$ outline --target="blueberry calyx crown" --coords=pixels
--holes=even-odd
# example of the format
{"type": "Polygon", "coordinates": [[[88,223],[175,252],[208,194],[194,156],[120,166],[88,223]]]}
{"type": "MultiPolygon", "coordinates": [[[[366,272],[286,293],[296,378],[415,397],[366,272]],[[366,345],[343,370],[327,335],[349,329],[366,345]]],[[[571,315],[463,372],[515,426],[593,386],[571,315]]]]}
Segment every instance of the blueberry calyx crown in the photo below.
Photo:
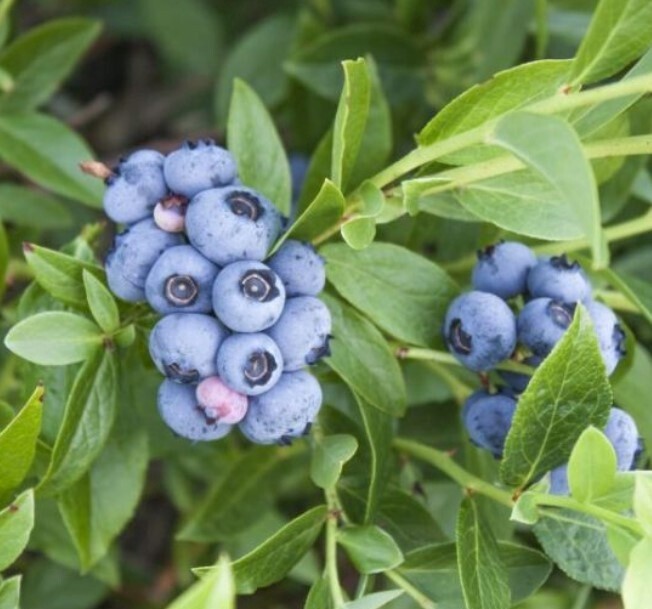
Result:
{"type": "Polygon", "coordinates": [[[467,355],[471,353],[472,349],[472,336],[463,330],[461,318],[453,319],[449,329],[448,340],[455,351],[460,354],[467,355]]]}
{"type": "Polygon", "coordinates": [[[577,271],[581,268],[577,261],[570,261],[565,253],[558,256],[554,256],[550,258],[550,263],[553,268],[564,271],[577,271]]]}
{"type": "Polygon", "coordinates": [[[254,222],[258,220],[263,214],[264,210],[258,198],[246,192],[239,191],[231,194],[227,197],[227,202],[233,214],[237,216],[243,216],[254,222]]]}
{"type": "Polygon", "coordinates": [[[199,373],[196,369],[186,370],[180,367],[178,363],[173,363],[171,364],[164,364],[164,368],[166,376],[180,383],[185,384],[196,383],[200,377],[199,373]]]}
{"type": "Polygon", "coordinates": [[[204,146],[211,146],[215,145],[215,141],[209,138],[204,138],[206,139],[201,139],[196,141],[192,140],[185,140],[183,144],[184,148],[191,150],[204,146]]]}
{"type": "Polygon", "coordinates": [[[309,354],[305,357],[306,364],[313,365],[318,362],[322,358],[331,355],[330,345],[329,342],[332,337],[329,335],[323,340],[325,341],[321,345],[310,350],[309,354]]]}
{"type": "Polygon", "coordinates": [[[195,280],[189,275],[172,275],[166,280],[164,292],[165,298],[172,304],[179,306],[189,306],[196,300],[199,292],[198,286],[195,280]]]}
{"type": "Polygon", "coordinates": [[[575,306],[575,305],[568,304],[557,300],[552,300],[547,307],[549,315],[554,323],[561,328],[566,329],[569,327],[572,322],[575,306]]]}
{"type": "Polygon", "coordinates": [[[626,346],[626,335],[621,325],[617,323],[614,325],[613,334],[612,336],[616,351],[618,354],[619,358],[625,357],[627,353],[626,346]]]}
{"type": "Polygon", "coordinates": [[[244,375],[250,387],[261,385],[265,385],[270,379],[273,373],[278,367],[278,365],[273,355],[266,351],[257,351],[252,353],[248,360],[244,370],[244,375]]]}
{"type": "Polygon", "coordinates": [[[240,281],[240,286],[243,294],[248,298],[261,302],[270,302],[281,294],[276,286],[276,281],[272,272],[267,270],[250,270],[243,274],[240,281]]]}
{"type": "Polygon", "coordinates": [[[496,243],[488,245],[486,247],[477,250],[477,256],[478,260],[487,260],[492,258],[495,251],[498,246],[504,243],[504,240],[501,240],[496,243]]]}

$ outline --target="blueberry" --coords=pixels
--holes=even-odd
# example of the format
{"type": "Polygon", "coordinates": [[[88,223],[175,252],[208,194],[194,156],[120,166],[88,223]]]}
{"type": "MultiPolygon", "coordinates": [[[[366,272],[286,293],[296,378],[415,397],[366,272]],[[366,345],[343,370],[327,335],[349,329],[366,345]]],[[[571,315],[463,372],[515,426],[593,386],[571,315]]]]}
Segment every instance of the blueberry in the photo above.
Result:
{"type": "Polygon", "coordinates": [[[311,244],[289,239],[281,247],[266,263],[279,275],[284,284],[287,297],[300,296],[316,296],[323,290],[326,278],[324,260],[315,250],[311,244]]]}
{"type": "Polygon", "coordinates": [[[317,298],[307,296],[287,299],[283,313],[279,319],[267,332],[274,340],[280,349],[286,371],[294,371],[315,363],[322,357],[329,354],[329,341],[331,330],[331,317],[328,308],[317,298]]]}
{"type": "Polygon", "coordinates": [[[456,298],[449,306],[444,323],[444,336],[449,349],[456,358],[469,369],[477,371],[488,370],[510,357],[516,345],[516,325],[513,313],[503,300],[492,294],[476,291],[472,291],[456,298]]]}
{"type": "Polygon", "coordinates": [[[464,407],[462,415],[465,426],[472,442],[481,448],[489,451],[497,458],[501,458],[506,438],[509,431],[516,408],[517,402],[513,397],[505,392],[490,394],[482,389],[469,397],[464,407]]]}
{"type": "Polygon", "coordinates": [[[536,298],[525,305],[518,316],[517,323],[518,339],[536,355],[544,357],[550,352],[566,331],[572,322],[574,311],[574,305],[568,304],[548,298],[536,298]]]}
{"type": "Polygon", "coordinates": [[[218,374],[226,385],[235,391],[250,396],[258,395],[272,388],[278,381],[283,370],[283,359],[279,348],[272,338],[262,333],[239,333],[231,336],[222,344],[217,355],[217,366],[218,374]]]}
{"type": "Polygon", "coordinates": [[[228,332],[217,319],[211,316],[199,314],[171,314],[160,319],[154,327],[149,338],[149,349],[152,359],[159,370],[169,378],[179,383],[197,383],[200,379],[212,376],[217,374],[216,357],[221,344],[228,337],[228,332]]]}
{"type": "Polygon", "coordinates": [[[508,299],[525,293],[527,288],[527,278],[529,271],[537,262],[536,256],[530,248],[518,242],[500,242],[478,251],[478,260],[472,272],[472,282],[474,289],[494,294],[504,299],[508,299]]]}
{"type": "Polygon", "coordinates": [[[617,458],[617,467],[619,471],[626,471],[630,469],[635,461],[635,457],[639,447],[639,434],[636,424],[633,419],[629,414],[617,407],[613,407],[610,412],[609,418],[605,427],[604,432],[614,448],[617,458]]]}
{"type": "Polygon", "coordinates": [[[282,281],[269,267],[262,263],[254,261],[239,261],[224,267],[219,273],[213,285],[213,307],[217,316],[227,327],[237,332],[259,332],[273,325],[281,315],[285,302],[285,291],[282,281]]]}
{"type": "Polygon", "coordinates": [[[239,186],[235,187],[212,189],[201,192],[190,202],[186,215],[186,230],[190,242],[204,255],[221,266],[240,260],[263,260],[270,248],[281,232],[282,224],[281,216],[272,203],[253,190],[239,186]]]}
{"type": "Polygon", "coordinates": [[[569,495],[570,491],[568,479],[568,464],[563,464],[550,471],[550,494],[559,495],[569,495]]]}
{"type": "Polygon", "coordinates": [[[165,197],[168,191],[163,174],[163,167],[164,157],[159,152],[148,150],[142,150],[121,161],[114,171],[114,175],[107,178],[107,188],[104,195],[103,204],[106,213],[114,222],[132,224],[150,216],[156,203],[165,197]]]}
{"type": "Polygon", "coordinates": [[[587,310],[592,320],[598,340],[602,357],[605,364],[607,375],[611,374],[615,369],[618,363],[626,354],[625,347],[625,335],[614,312],[608,307],[595,301],[588,301],[586,305],[587,310]]]}
{"type": "Polygon", "coordinates": [[[218,146],[210,139],[194,142],[188,141],[179,149],[169,154],[165,160],[164,169],[165,178],[171,190],[175,193],[191,198],[201,191],[232,184],[237,175],[237,170],[234,158],[227,150],[218,146]]]}
{"type": "Polygon", "coordinates": [[[176,434],[187,439],[197,441],[207,441],[220,439],[228,434],[233,426],[221,422],[213,418],[213,412],[199,405],[196,398],[194,385],[179,384],[167,379],[161,385],[158,392],[158,409],[161,417],[168,427],[176,434]]]}
{"type": "MultiPolygon", "coordinates": [[[[507,384],[510,389],[516,393],[520,393],[524,392],[531,378],[531,375],[516,372],[502,371],[498,371],[499,377],[507,384]]],[[[533,355],[524,359],[523,363],[532,367],[536,368],[543,360],[543,358],[539,356],[533,355]]]]}
{"type": "Polygon", "coordinates": [[[575,303],[589,298],[591,294],[591,284],[578,262],[570,262],[564,253],[560,256],[542,258],[530,271],[527,278],[527,285],[529,293],[532,298],[547,297],[567,303],[575,303]]]}
{"type": "Polygon", "coordinates": [[[247,396],[240,394],[226,386],[220,378],[216,376],[212,376],[205,379],[198,384],[196,388],[196,396],[197,402],[209,418],[214,419],[220,423],[232,425],[240,422],[246,414],[248,407],[248,400],[247,396]]]}
{"type": "Polygon", "coordinates": [[[166,249],[183,243],[183,236],[160,230],[151,219],[145,219],[133,225],[115,237],[112,248],[106,257],[105,266],[109,286],[112,292],[121,299],[132,302],[145,301],[145,284],[147,276],[155,262],[166,249]]]}
{"type": "Polygon", "coordinates": [[[190,245],[181,245],[166,250],[155,263],[147,277],[145,289],[147,299],[152,308],[161,314],[180,313],[209,313],[212,309],[212,286],[219,269],[210,261],[205,258],[190,245]]]}
{"type": "Polygon", "coordinates": [[[298,371],[283,374],[277,384],[267,392],[255,397],[250,398],[250,405],[246,416],[240,424],[240,429],[252,442],[260,444],[289,444],[293,438],[299,437],[308,433],[322,403],[322,390],[317,380],[305,371],[298,371]]]}

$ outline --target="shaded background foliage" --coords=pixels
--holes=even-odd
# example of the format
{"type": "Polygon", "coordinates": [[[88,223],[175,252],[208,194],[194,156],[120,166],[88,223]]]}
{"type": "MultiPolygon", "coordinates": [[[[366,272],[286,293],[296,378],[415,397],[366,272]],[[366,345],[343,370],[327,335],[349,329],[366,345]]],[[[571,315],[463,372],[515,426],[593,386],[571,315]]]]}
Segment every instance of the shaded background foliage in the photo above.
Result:
{"type": "MultiPolygon", "coordinates": [[[[327,142],[343,83],[341,60],[373,57],[393,121],[383,145],[393,160],[414,147],[414,137],[439,109],[467,89],[495,73],[531,59],[573,57],[592,18],[596,2],[586,0],[314,0],[313,2],[210,1],[206,0],[43,0],[18,2],[1,28],[0,87],[11,89],[7,74],[25,74],[13,83],[13,89],[0,96],[0,217],[5,224],[9,253],[0,332],[38,311],[66,308],[31,280],[33,268],[24,263],[21,244],[27,241],[62,250],[88,263],[90,273],[99,273],[92,262],[110,243],[111,230],[97,209],[102,186],[68,177],[56,160],[92,155],[109,163],[138,146],[168,151],[185,139],[212,136],[224,144],[233,78],[243,78],[271,112],[287,151],[308,156],[327,142]]],[[[139,318],[136,343],[115,363],[107,356],[56,368],[26,364],[0,346],[0,422],[4,425],[40,380],[47,392],[35,462],[27,481],[41,479],[53,462],[67,475],[74,459],[58,439],[69,394],[95,416],[89,424],[94,434],[107,435],[95,452],[82,450],[79,466],[83,475],[71,487],[55,470],[37,496],[35,526],[27,550],[6,574],[22,573],[22,608],[164,607],[195,580],[190,568],[213,563],[221,549],[237,560],[294,518],[322,502],[321,492],[310,479],[310,454],[304,443],[280,452],[278,449],[250,449],[238,437],[207,445],[191,445],[170,435],[159,420],[153,402],[159,379],[145,353],[143,338],[152,320],[139,318]],[[75,381],[81,366],[91,367],[97,395],[75,381]]],[[[317,371],[327,394],[321,424],[325,435],[346,434],[360,445],[339,486],[341,503],[356,522],[367,522],[375,510],[377,524],[394,537],[394,545],[381,538],[375,548],[409,556],[402,575],[439,601],[440,607],[464,607],[455,571],[455,517],[462,495],[460,488],[435,470],[380,449],[399,428],[401,434],[443,450],[457,451],[468,470],[490,481],[497,477],[497,464],[467,444],[458,421],[457,401],[474,380],[442,364],[402,363],[400,371],[379,331],[350,307],[342,307],[333,290],[326,299],[340,325],[384,345],[375,356],[383,366],[389,353],[388,377],[402,373],[407,381],[388,381],[390,415],[410,405],[405,417],[396,422],[382,412],[368,419],[363,401],[383,401],[362,379],[345,379],[361,389],[356,397],[325,366],[317,371]],[[437,544],[438,554],[427,556],[429,544],[437,544]]],[[[468,258],[478,246],[503,234],[493,223],[467,222],[450,212],[403,216],[392,224],[378,226],[378,239],[400,245],[446,268],[461,283],[468,281],[468,258]]],[[[477,504],[499,542],[515,601],[530,595],[546,577],[550,564],[541,554],[509,544],[516,540],[525,546],[538,547],[532,533],[516,530],[505,507],[482,500],[477,504]]],[[[643,157],[603,161],[600,174],[603,220],[622,222],[640,216],[652,202],[652,183],[643,157]]],[[[635,414],[644,434],[649,439],[652,422],[642,405],[648,401],[640,379],[650,380],[650,325],[633,311],[622,314],[639,345],[616,378],[615,398],[635,414]]],[[[321,539],[291,571],[287,579],[239,601],[238,607],[302,607],[310,584],[320,577],[323,545],[321,539]]],[[[521,606],[548,609],[619,606],[615,596],[577,584],[556,569],[543,588],[521,606]]],[[[342,244],[329,245],[329,279],[340,294],[390,336],[420,345],[415,325],[393,326],[346,283],[347,251],[342,244]]],[[[644,282],[652,281],[649,240],[643,236],[612,245],[612,268],[644,282]]],[[[404,256],[405,265],[422,270],[442,291],[441,305],[457,288],[437,267],[409,254],[366,250],[374,267],[374,257],[404,256]]],[[[629,116],[630,133],[650,133],[649,100],[638,104],[629,116]]],[[[356,556],[341,560],[341,580],[348,590],[356,588],[356,556]]],[[[303,208],[318,192],[322,176],[310,172],[300,205],[303,208]]],[[[301,523],[311,544],[323,521],[323,513],[301,523]]],[[[327,607],[318,588],[312,587],[313,607],[327,607]]],[[[436,326],[427,329],[426,345],[438,342],[436,326]]],[[[392,603],[392,609],[415,607],[406,597],[392,603]]],[[[621,123],[603,135],[615,136],[627,130],[621,123]]],[[[48,258],[37,250],[28,253],[37,262],[48,258]]],[[[355,539],[341,540],[343,547],[356,548],[355,539]]],[[[465,519],[477,506],[464,504],[465,519]]],[[[381,169],[387,158],[371,159],[381,169]]]]}

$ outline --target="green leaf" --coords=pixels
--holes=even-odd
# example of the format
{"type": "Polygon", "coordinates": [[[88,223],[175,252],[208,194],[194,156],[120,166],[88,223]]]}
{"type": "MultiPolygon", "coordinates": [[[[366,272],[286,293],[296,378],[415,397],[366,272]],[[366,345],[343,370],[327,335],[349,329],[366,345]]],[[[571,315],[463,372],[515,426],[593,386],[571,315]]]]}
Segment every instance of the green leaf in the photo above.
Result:
{"type": "Polygon", "coordinates": [[[0,433],[0,502],[4,502],[9,493],[18,487],[30,470],[36,451],[36,444],[41,428],[44,390],[42,386],[38,386],[21,410],[0,433]]]}
{"type": "Polygon", "coordinates": [[[0,609],[19,609],[21,580],[22,576],[19,575],[0,581],[0,609]]]}
{"type": "Polygon", "coordinates": [[[377,592],[366,595],[353,601],[347,602],[343,605],[343,609],[379,609],[398,598],[403,594],[403,590],[384,590],[386,591],[377,592]]]}
{"type": "Polygon", "coordinates": [[[6,274],[9,266],[10,256],[9,243],[5,228],[0,217],[0,301],[2,298],[6,288],[6,274]]]}
{"type": "Polygon", "coordinates": [[[47,365],[65,365],[82,361],[87,359],[102,345],[103,337],[98,327],[88,319],[72,313],[64,312],[45,312],[30,317],[13,326],[5,338],[5,346],[21,357],[36,364],[47,365]]]}
{"type": "MultiPolygon", "coordinates": [[[[472,87],[444,107],[422,130],[418,136],[419,146],[426,146],[472,129],[509,112],[518,110],[530,104],[555,95],[566,82],[571,61],[566,60],[547,60],[528,63],[500,72],[484,83],[472,87]]],[[[471,149],[447,155],[441,158],[446,162],[458,164],[482,161],[497,155],[498,151],[478,146],[471,149]]]]}
{"type": "MultiPolygon", "coordinates": [[[[107,443],[87,473],[59,496],[59,509],[77,549],[82,570],[86,571],[106,554],[111,544],[134,514],[144,486],[148,461],[147,433],[131,409],[133,405],[125,401],[107,443]]],[[[121,379],[120,386],[125,382],[121,379]]],[[[127,396],[121,395],[121,400],[127,396]]]]}
{"type": "Polygon", "coordinates": [[[640,522],[642,522],[650,534],[652,531],[652,478],[640,474],[636,476],[634,494],[634,511],[640,522]]]}
{"type": "Polygon", "coordinates": [[[546,554],[571,578],[583,583],[587,583],[604,590],[618,591],[623,577],[623,568],[611,549],[607,540],[607,527],[605,523],[584,514],[568,510],[548,510],[546,517],[541,518],[533,529],[546,554]]]}
{"type": "Polygon", "coordinates": [[[652,537],[646,537],[639,542],[632,550],[627,571],[624,577],[622,588],[622,598],[626,609],[647,609],[649,606],[649,578],[652,571],[652,537]]]}
{"type": "Polygon", "coordinates": [[[364,526],[349,526],[338,531],[337,537],[338,543],[344,547],[351,561],[359,572],[365,574],[379,573],[396,567],[403,562],[403,555],[399,547],[389,534],[376,525],[368,525],[364,526]]]}
{"type": "Polygon", "coordinates": [[[652,28],[648,27],[652,19],[652,5],[646,0],[601,0],[596,9],[589,30],[585,36],[573,62],[569,77],[572,84],[589,84],[613,75],[625,67],[646,51],[652,43],[652,28]]]}
{"type": "Polygon", "coordinates": [[[332,599],[331,598],[329,584],[327,577],[324,575],[315,581],[315,582],[310,589],[304,605],[304,609],[333,609],[332,599]]]}
{"type": "MultiPolygon", "coordinates": [[[[299,214],[301,213],[311,204],[330,175],[333,137],[333,132],[330,128],[320,140],[313,153],[306,173],[299,198],[298,205],[299,214]]],[[[319,232],[323,231],[323,226],[321,226],[319,232]]]]}
{"type": "Polygon", "coordinates": [[[81,161],[93,158],[93,154],[84,141],[70,128],[53,118],[41,113],[18,113],[0,115],[0,158],[7,164],[20,172],[39,185],[56,193],[96,208],[100,208],[104,187],[101,181],[86,175],[80,171],[78,165],[81,161]]]}
{"type": "Polygon", "coordinates": [[[140,0],[139,5],[143,25],[155,40],[159,48],[170,63],[180,69],[208,76],[215,74],[221,62],[222,30],[217,14],[205,3],[199,0],[186,0],[182,4],[174,0],[140,0]]]}
{"type": "Polygon", "coordinates": [[[368,247],[373,241],[376,234],[376,224],[374,218],[362,217],[356,217],[343,224],[341,228],[341,234],[348,246],[355,250],[362,250],[368,247]]]}
{"type": "Polygon", "coordinates": [[[83,278],[83,272],[87,271],[99,279],[104,279],[104,273],[100,267],[63,253],[30,243],[25,243],[23,249],[27,262],[33,271],[37,282],[55,298],[67,304],[83,309],[88,307],[86,293],[83,278]]]}
{"type": "Polygon", "coordinates": [[[501,561],[497,543],[491,530],[483,520],[476,502],[467,496],[462,502],[458,515],[456,534],[458,548],[457,557],[464,598],[468,609],[503,609],[510,605],[510,592],[505,565],[501,561]]]}
{"type": "Polygon", "coordinates": [[[233,563],[233,570],[235,575],[237,591],[241,594],[251,594],[259,588],[268,586],[284,578],[289,572],[310,549],[314,544],[326,520],[327,514],[327,506],[318,506],[295,518],[257,548],[233,563]]]}
{"type": "Polygon", "coordinates": [[[79,18],[69,18],[48,22],[27,32],[0,53],[0,67],[12,75],[14,80],[14,86],[10,93],[0,97],[0,113],[22,112],[34,109],[50,98],[52,94],[67,77],[91,44],[100,33],[101,26],[98,21],[79,18]]]}
{"type": "Polygon", "coordinates": [[[113,425],[115,415],[118,384],[115,356],[105,350],[97,350],[79,370],[67,401],[63,420],[53,448],[51,460],[45,477],[42,481],[39,490],[48,494],[56,494],[69,487],[83,476],[103,449],[113,425]]]}
{"type": "Polygon", "coordinates": [[[333,145],[331,160],[331,176],[334,183],[341,191],[346,192],[349,180],[357,159],[366,125],[369,112],[371,83],[365,60],[361,58],[354,61],[347,60],[342,63],[344,74],[344,85],[340,98],[335,118],[333,145]]]}
{"type": "Polygon", "coordinates": [[[28,187],[3,182],[0,186],[0,219],[14,224],[46,230],[69,227],[72,222],[72,217],[68,209],[58,200],[50,196],[28,187]]]}
{"type": "Polygon", "coordinates": [[[371,405],[392,416],[400,416],[404,411],[407,399],[405,387],[400,368],[388,345],[380,333],[371,323],[345,304],[323,293],[322,298],[330,310],[333,322],[333,339],[331,343],[331,354],[325,362],[339,375],[352,390],[371,405]]]}
{"type": "Polygon", "coordinates": [[[288,78],[281,65],[288,55],[293,41],[293,32],[295,25],[295,19],[286,15],[274,14],[267,18],[258,22],[240,37],[230,51],[222,67],[216,87],[216,115],[220,124],[225,124],[232,93],[234,79],[238,78],[248,83],[257,93],[268,107],[275,107],[285,98],[288,87],[288,78]]]}
{"type": "Polygon", "coordinates": [[[228,539],[244,530],[258,519],[276,479],[288,466],[286,453],[282,448],[256,447],[244,453],[232,466],[225,476],[219,480],[199,503],[196,510],[178,535],[180,539],[190,541],[199,541],[203,543],[228,539]]]}
{"type": "MultiPolygon", "coordinates": [[[[458,608],[465,607],[457,562],[457,551],[454,543],[445,543],[426,546],[411,552],[399,569],[400,573],[419,590],[442,607],[458,608]]],[[[531,548],[506,542],[498,542],[499,556],[507,571],[512,602],[517,602],[530,596],[547,580],[552,568],[551,563],[544,554],[531,548]]]]}
{"type": "Polygon", "coordinates": [[[12,564],[25,549],[34,524],[34,491],[30,489],[21,494],[16,500],[0,512],[0,572],[12,564]]]}
{"type": "Polygon", "coordinates": [[[266,108],[254,90],[241,80],[235,80],[233,94],[229,112],[227,132],[229,149],[236,158],[239,174],[243,184],[260,192],[272,201],[283,215],[289,215],[291,198],[291,178],[289,164],[279,135],[266,108]]]}
{"type": "Polygon", "coordinates": [[[458,292],[458,288],[443,270],[422,256],[402,247],[386,243],[374,243],[362,252],[353,252],[343,244],[332,244],[322,247],[320,252],[327,260],[326,268],[328,280],[345,299],[364,313],[385,332],[411,344],[422,345],[433,345],[440,341],[441,328],[448,305],[458,292]]]}
{"type": "Polygon", "coordinates": [[[321,96],[334,101],[338,100],[342,88],[343,78],[340,62],[355,57],[371,55],[379,66],[379,72],[392,101],[405,100],[413,89],[418,75],[418,71],[424,65],[424,55],[413,40],[403,31],[396,27],[375,23],[349,25],[335,30],[327,31],[310,45],[295,53],[285,65],[286,70],[311,90],[321,96]]]}
{"type": "Polygon", "coordinates": [[[592,502],[609,492],[615,483],[617,467],[616,453],[608,438],[599,430],[594,427],[588,427],[580,436],[571,453],[568,468],[568,477],[571,494],[574,498],[582,502],[592,502]]]}
{"type": "Polygon", "coordinates": [[[116,331],[120,326],[119,311],[116,301],[106,286],[88,271],[84,269],[82,272],[83,281],[90,310],[96,322],[105,332],[110,333],[116,331]]]}
{"type": "Polygon", "coordinates": [[[227,557],[221,557],[216,566],[211,568],[209,573],[198,581],[166,608],[168,609],[236,609],[236,594],[234,576],[230,562],[227,557]]]}
{"type": "Polygon", "coordinates": [[[290,238],[306,241],[310,241],[321,235],[325,228],[336,224],[344,212],[345,200],[340,190],[329,180],[325,180],[315,198],[294,223],[279,239],[270,252],[276,252],[284,242],[290,238]]]}
{"type": "Polygon", "coordinates": [[[624,273],[617,273],[610,269],[605,269],[600,272],[603,276],[607,277],[611,284],[631,300],[648,322],[652,323],[652,284],[624,273]]]}
{"type": "Polygon", "coordinates": [[[510,152],[534,171],[542,176],[554,189],[557,195],[576,216],[578,224],[582,226],[584,234],[591,243],[594,266],[599,269],[608,263],[608,254],[602,233],[597,185],[589,162],[585,157],[581,143],[577,135],[565,121],[557,117],[520,112],[514,112],[503,117],[497,124],[489,138],[490,142],[510,152]]]}
{"type": "Polygon", "coordinates": [[[314,451],[312,456],[311,469],[311,477],[314,483],[321,488],[327,489],[333,487],[338,480],[341,474],[343,465],[352,458],[358,448],[358,443],[354,436],[344,434],[338,434],[330,436],[326,436],[322,439],[316,438],[314,451]]]}
{"type": "Polygon", "coordinates": [[[582,305],[578,304],[572,324],[550,354],[536,370],[526,390],[521,396],[505,445],[505,450],[500,470],[501,477],[507,485],[523,487],[543,473],[566,461],[576,441],[586,426],[592,424],[599,428],[604,427],[613,401],[611,390],[605,371],[595,333],[588,314],[582,305]]]}

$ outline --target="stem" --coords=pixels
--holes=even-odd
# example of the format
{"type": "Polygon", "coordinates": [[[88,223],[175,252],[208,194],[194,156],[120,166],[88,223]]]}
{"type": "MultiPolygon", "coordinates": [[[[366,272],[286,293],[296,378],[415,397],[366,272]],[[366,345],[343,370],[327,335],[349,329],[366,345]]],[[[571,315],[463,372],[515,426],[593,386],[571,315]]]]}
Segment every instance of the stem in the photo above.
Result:
{"type": "Polygon", "coordinates": [[[437,609],[437,605],[421,592],[396,571],[390,570],[384,573],[384,575],[398,586],[419,605],[422,609],[437,609]]]}
{"type": "Polygon", "coordinates": [[[512,493],[501,489],[475,476],[457,464],[447,453],[434,449],[413,441],[401,438],[396,438],[393,443],[394,447],[398,450],[432,465],[441,471],[463,487],[486,496],[508,507],[513,507],[512,493]]]}
{"type": "MultiPolygon", "coordinates": [[[[398,347],[396,351],[398,359],[405,359],[428,360],[443,364],[462,366],[462,364],[450,353],[422,348],[410,347],[398,347]]],[[[532,375],[534,369],[528,365],[508,360],[496,366],[497,370],[507,371],[532,375]]]]}
{"type": "Polygon", "coordinates": [[[336,541],[338,523],[339,511],[333,489],[326,489],[325,494],[329,511],[328,518],[326,524],[326,564],[325,569],[329,585],[331,596],[335,609],[340,609],[344,606],[345,602],[339,578],[337,559],[337,539],[336,541]]]}
{"type": "Polygon", "coordinates": [[[590,596],[592,591],[592,586],[588,584],[584,584],[580,589],[576,598],[573,604],[572,609],[585,609],[590,596]]]}
{"type": "Polygon", "coordinates": [[[444,366],[432,360],[424,360],[424,364],[443,380],[448,386],[452,393],[455,400],[459,405],[463,404],[466,399],[473,391],[473,389],[461,381],[456,375],[452,373],[444,366]]]}
{"type": "Polygon", "coordinates": [[[640,524],[634,519],[621,515],[606,509],[592,504],[580,502],[570,497],[553,495],[540,495],[536,497],[537,505],[569,509],[578,512],[584,513],[600,520],[628,530],[640,537],[644,536],[644,531],[640,524]]]}

